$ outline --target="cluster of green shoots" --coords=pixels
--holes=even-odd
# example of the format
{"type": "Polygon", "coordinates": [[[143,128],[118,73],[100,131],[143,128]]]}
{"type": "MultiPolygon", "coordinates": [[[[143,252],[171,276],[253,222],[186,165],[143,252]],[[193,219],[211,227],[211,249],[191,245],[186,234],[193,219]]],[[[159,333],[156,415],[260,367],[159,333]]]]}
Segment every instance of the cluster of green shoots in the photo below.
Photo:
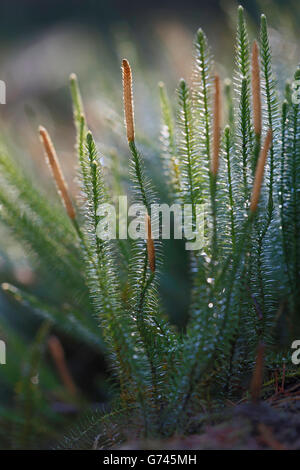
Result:
{"type": "MultiPolygon", "coordinates": [[[[64,442],[67,448],[84,446],[85,439],[97,439],[97,446],[107,445],[106,430],[108,425],[124,422],[134,427],[138,436],[167,436],[188,430],[190,417],[203,406],[220,407],[226,399],[237,400],[251,396],[257,401],[263,392],[262,381],[288,360],[290,341],[300,329],[299,313],[300,261],[300,121],[299,104],[293,102],[291,86],[287,84],[282,104],[272,70],[270,48],[265,15],[261,17],[260,39],[250,47],[243,9],[239,6],[234,79],[223,82],[217,73],[204,32],[200,29],[195,36],[195,61],[191,87],[182,79],[179,84],[175,116],[163,85],[160,85],[162,112],[162,161],[172,201],[192,205],[194,222],[198,204],[206,204],[205,247],[191,254],[192,298],[186,331],[179,334],[164,316],[159,297],[159,272],[162,266],[160,241],[151,239],[151,206],[156,198],[146,174],[142,157],[135,139],[131,67],[126,59],[122,62],[125,121],[130,154],[130,169],[135,201],[144,204],[148,237],[144,240],[102,240],[95,234],[100,218],[97,212],[99,205],[111,200],[94,139],[88,127],[76,76],[71,75],[71,88],[76,129],[81,192],[78,205],[72,201],[54,148],[46,129],[39,130],[46,157],[69,220],[58,209],[52,210],[26,183],[7,159],[1,156],[1,167],[10,186],[15,186],[22,205],[16,206],[1,189],[2,217],[44,262],[56,263],[61,288],[72,285],[74,295],[68,300],[73,311],[63,312],[6,283],[4,289],[62,331],[70,329],[74,335],[97,347],[103,347],[94,319],[99,323],[111,366],[119,385],[119,392],[110,414],[96,417],[88,425],[88,430],[77,431],[64,442]],[[280,337],[280,325],[287,331],[287,344],[280,337]],[[55,232],[51,239],[47,233],[50,227],[55,232]]],[[[64,367],[59,368],[69,390],[74,393],[74,386],[64,367]]],[[[124,437],[120,431],[111,432],[110,445],[120,442],[124,437]]],[[[53,352],[59,364],[63,355],[53,352]]],[[[57,345],[52,339],[52,350],[57,351],[57,345]]]]}

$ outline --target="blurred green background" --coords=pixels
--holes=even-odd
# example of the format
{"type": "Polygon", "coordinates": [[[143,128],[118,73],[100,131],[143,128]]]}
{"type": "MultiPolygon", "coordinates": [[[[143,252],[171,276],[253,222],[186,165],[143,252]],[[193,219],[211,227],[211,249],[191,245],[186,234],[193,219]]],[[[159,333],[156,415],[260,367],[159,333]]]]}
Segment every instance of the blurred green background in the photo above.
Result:
{"type": "MultiPolygon", "coordinates": [[[[150,2],[111,0],[106,1],[86,0],[42,0],[2,0],[0,8],[1,19],[0,38],[0,79],[5,81],[7,89],[6,104],[0,106],[0,122],[2,138],[10,152],[33,181],[49,198],[57,202],[57,195],[45,163],[37,132],[38,124],[47,127],[55,143],[65,174],[74,196],[79,192],[76,180],[75,134],[68,84],[70,72],[76,72],[80,82],[89,125],[96,138],[108,177],[112,172],[118,175],[120,185],[114,188],[116,194],[128,186],[127,149],[123,119],[120,63],[123,56],[130,60],[134,75],[134,91],[136,124],[138,140],[145,156],[147,168],[162,203],[168,199],[161,169],[160,156],[160,119],[158,81],[164,81],[171,97],[175,96],[177,82],[182,76],[189,81],[192,71],[193,37],[198,27],[202,27],[208,36],[222,79],[232,75],[234,67],[234,46],[237,2],[223,0],[201,1],[155,1],[150,2]]],[[[287,78],[299,62],[299,31],[300,9],[298,0],[282,1],[255,1],[238,2],[245,7],[251,39],[256,37],[260,14],[264,12],[268,18],[275,70],[282,89],[287,78]]],[[[184,328],[188,312],[190,283],[187,255],[180,241],[170,241],[164,244],[164,265],[161,277],[161,296],[166,313],[179,328],[184,328]]],[[[87,349],[66,336],[60,336],[72,375],[90,403],[105,403],[109,400],[108,375],[103,355],[87,349]]],[[[55,287],[42,280],[25,251],[1,225],[0,230],[0,280],[18,285],[45,296],[56,297],[55,287]]],[[[30,344],[40,324],[28,311],[12,303],[0,293],[0,317],[5,318],[10,329],[17,332],[26,344],[30,344]]],[[[9,387],[3,375],[5,365],[0,367],[0,406],[5,412],[14,406],[14,394],[22,371],[17,367],[10,371],[9,387]]],[[[54,399],[52,404],[59,415],[61,410],[54,399]]],[[[1,324],[0,335],[8,337],[1,324]]],[[[46,356],[49,366],[53,369],[51,358],[46,356]]],[[[11,347],[7,340],[8,362],[11,347]]],[[[0,442],[0,447],[8,444],[0,442]]]]}

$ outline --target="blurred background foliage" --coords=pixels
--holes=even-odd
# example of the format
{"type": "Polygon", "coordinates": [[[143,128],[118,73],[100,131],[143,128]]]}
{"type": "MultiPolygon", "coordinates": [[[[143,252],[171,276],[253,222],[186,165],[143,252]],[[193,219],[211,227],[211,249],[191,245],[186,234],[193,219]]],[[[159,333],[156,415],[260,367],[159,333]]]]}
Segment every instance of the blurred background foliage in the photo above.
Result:
{"type": "MultiPolygon", "coordinates": [[[[149,2],[112,0],[63,0],[29,0],[25,2],[1,0],[0,54],[0,79],[5,81],[7,88],[6,105],[0,105],[0,121],[2,141],[22,170],[47,197],[57,212],[61,210],[54,186],[45,163],[37,132],[38,124],[45,125],[53,137],[63,168],[74,197],[77,191],[74,143],[75,138],[68,81],[71,72],[76,72],[80,82],[89,126],[94,134],[108,174],[114,173],[114,194],[123,194],[128,184],[128,153],[123,122],[120,63],[123,56],[129,60],[134,70],[135,110],[138,136],[150,175],[162,202],[167,201],[160,160],[160,115],[158,81],[164,81],[171,96],[181,77],[190,80],[194,33],[200,25],[206,32],[223,79],[232,72],[237,2],[224,0],[200,1],[153,0],[149,2]]],[[[114,394],[105,362],[101,340],[95,348],[87,347],[83,340],[56,330],[32,314],[31,310],[11,301],[0,293],[0,337],[7,342],[7,364],[0,367],[0,447],[35,447],[37,442],[28,440],[28,425],[40,433],[40,446],[47,446],[59,436],[62,424],[66,425],[78,418],[79,411],[106,405],[114,394]],[[50,330],[60,338],[70,373],[81,393],[75,400],[63,384],[46,342],[50,330]],[[39,381],[43,382],[43,390],[37,390],[39,381]]],[[[298,0],[280,1],[239,1],[245,7],[252,39],[261,12],[268,16],[275,71],[282,91],[290,70],[294,70],[299,60],[299,37],[300,9],[298,0]]],[[[6,228],[0,225],[0,281],[14,284],[68,309],[66,292],[50,269],[48,273],[32,259],[6,228]]],[[[166,313],[179,328],[184,328],[188,312],[190,286],[187,255],[181,240],[164,242],[164,266],[162,274],[161,293],[166,313]]]]}

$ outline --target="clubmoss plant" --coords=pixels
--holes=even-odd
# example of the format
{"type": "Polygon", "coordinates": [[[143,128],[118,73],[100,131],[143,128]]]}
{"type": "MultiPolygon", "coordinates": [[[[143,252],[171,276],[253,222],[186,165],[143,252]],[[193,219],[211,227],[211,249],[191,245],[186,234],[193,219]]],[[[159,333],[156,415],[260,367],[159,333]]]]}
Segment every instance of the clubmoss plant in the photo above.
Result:
{"type": "MultiPolygon", "coordinates": [[[[133,106],[132,71],[126,58],[122,63],[125,122],[130,156],[128,166],[133,187],[134,201],[145,206],[146,239],[127,241],[126,251],[120,241],[102,240],[97,235],[99,205],[111,199],[110,189],[106,183],[96,143],[88,126],[76,76],[72,75],[70,80],[77,140],[77,150],[81,193],[76,205],[71,199],[54,149],[46,130],[40,127],[40,134],[54,179],[67,213],[65,218],[59,208],[52,211],[47,199],[42,200],[5,154],[0,154],[0,168],[7,189],[0,189],[1,219],[25,242],[41,261],[59,272],[62,285],[71,284],[76,295],[68,300],[72,310],[63,315],[59,308],[6,283],[3,289],[59,330],[68,331],[95,347],[105,350],[119,390],[108,413],[93,413],[87,423],[74,430],[60,445],[66,448],[103,448],[119,444],[127,438],[126,428],[132,429],[137,437],[165,437],[188,432],[192,414],[200,409],[220,410],[227,400],[249,399],[250,395],[256,403],[264,394],[264,378],[272,379],[272,372],[283,366],[289,356],[289,347],[296,331],[300,331],[299,305],[300,267],[300,152],[299,105],[285,99],[279,114],[279,95],[273,73],[266,18],[262,15],[259,46],[254,40],[251,57],[247,28],[242,7],[239,6],[233,90],[230,81],[224,82],[216,73],[205,33],[199,29],[195,39],[195,63],[191,88],[183,78],[179,81],[175,116],[164,86],[160,84],[162,112],[162,152],[170,200],[192,205],[193,227],[196,228],[197,205],[206,203],[205,246],[191,254],[190,263],[193,284],[189,317],[185,332],[178,332],[164,316],[159,297],[159,274],[163,266],[160,240],[153,240],[151,204],[158,201],[146,173],[135,131],[133,106]],[[276,341],[278,322],[282,318],[286,320],[288,341],[280,349],[276,341]],[[119,259],[124,251],[127,272],[123,277],[119,259]],[[50,228],[55,235],[47,235],[50,228]]],[[[76,388],[62,364],[59,370],[72,394],[76,396],[76,388]]],[[[54,357],[61,365],[63,355],[52,336],[50,347],[54,357]]]]}

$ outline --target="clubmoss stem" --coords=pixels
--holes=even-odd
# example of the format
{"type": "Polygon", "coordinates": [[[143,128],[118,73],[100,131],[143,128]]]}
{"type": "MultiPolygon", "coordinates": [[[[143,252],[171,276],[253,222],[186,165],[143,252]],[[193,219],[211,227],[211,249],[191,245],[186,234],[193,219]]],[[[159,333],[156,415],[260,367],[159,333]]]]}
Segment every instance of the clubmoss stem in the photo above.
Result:
{"type": "Polygon", "coordinates": [[[127,135],[128,142],[134,142],[134,111],[133,107],[132,84],[132,75],[131,68],[128,61],[124,58],[122,62],[123,84],[123,93],[124,107],[125,119],[127,135]]]}
{"type": "Polygon", "coordinates": [[[80,123],[81,116],[83,115],[85,120],[84,109],[82,99],[79,87],[77,75],[73,72],[70,76],[70,87],[73,104],[73,111],[76,125],[80,123]]]}
{"type": "Polygon", "coordinates": [[[76,386],[70,373],[66,362],[65,357],[64,351],[61,343],[57,337],[53,335],[49,338],[48,343],[48,347],[57,369],[61,379],[64,385],[68,391],[72,396],[78,396],[78,391],[76,386]]]}
{"type": "Polygon", "coordinates": [[[250,212],[253,213],[256,211],[258,204],[260,195],[264,172],[265,165],[267,158],[268,152],[270,148],[272,140],[272,131],[273,130],[269,129],[266,136],[263,147],[261,150],[258,160],[256,169],[254,182],[250,206],[250,212]]]}
{"type": "Polygon", "coordinates": [[[148,260],[150,268],[153,273],[155,272],[156,263],[155,254],[155,249],[154,242],[152,237],[151,222],[150,216],[149,216],[147,212],[145,216],[146,234],[147,246],[148,260]]]}
{"type": "Polygon", "coordinates": [[[211,171],[214,176],[216,176],[218,171],[219,165],[220,140],[221,116],[221,102],[220,81],[220,77],[217,75],[215,75],[214,85],[215,89],[214,96],[214,103],[213,126],[213,143],[211,163],[211,171]]]}
{"type": "Polygon", "coordinates": [[[265,347],[264,343],[260,342],[258,346],[257,351],[256,361],[253,373],[251,382],[250,389],[251,396],[253,403],[257,403],[259,401],[261,394],[261,390],[263,381],[264,363],[264,355],[265,347]]]}
{"type": "Polygon", "coordinates": [[[252,90],[253,112],[253,119],[254,129],[256,136],[261,136],[262,126],[261,101],[261,93],[260,78],[259,55],[259,51],[258,46],[256,41],[254,40],[252,50],[252,77],[251,81],[252,85],[252,90]]]}
{"type": "Polygon", "coordinates": [[[56,183],[57,189],[61,199],[71,220],[74,221],[76,215],[73,204],[70,197],[68,187],[63,175],[57,155],[54,147],[50,137],[47,131],[44,127],[40,126],[39,129],[40,138],[44,148],[46,159],[48,163],[52,173],[54,179],[56,183]]]}

